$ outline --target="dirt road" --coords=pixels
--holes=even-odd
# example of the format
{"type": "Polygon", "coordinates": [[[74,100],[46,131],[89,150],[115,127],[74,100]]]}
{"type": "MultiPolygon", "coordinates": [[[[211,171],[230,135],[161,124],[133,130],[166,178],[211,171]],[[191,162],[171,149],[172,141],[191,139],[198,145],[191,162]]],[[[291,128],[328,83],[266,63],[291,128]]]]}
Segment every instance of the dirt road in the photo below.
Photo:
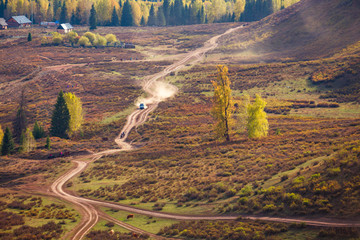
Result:
{"type": "MultiPolygon", "coordinates": [[[[89,164],[104,156],[122,151],[129,151],[133,149],[132,145],[124,141],[132,129],[144,123],[151,112],[154,111],[160,102],[171,96],[171,94],[163,95],[157,88],[157,81],[169,74],[182,68],[188,64],[193,64],[201,60],[205,53],[214,49],[217,47],[217,40],[222,36],[230,33],[240,27],[231,29],[220,35],[214,37],[209,40],[200,48],[187,54],[180,60],[169,66],[163,71],[145,78],[142,84],[144,91],[149,95],[143,101],[148,103],[148,107],[142,111],[138,109],[131,113],[127,118],[127,122],[115,140],[120,149],[115,149],[107,150],[102,152],[96,153],[81,160],[74,160],[76,167],[70,170],[54,182],[51,187],[51,191],[59,197],[75,205],[81,212],[83,216],[82,220],[73,231],[72,240],[82,239],[86,234],[96,223],[100,217],[113,222],[132,231],[137,232],[142,234],[147,232],[121,222],[108,216],[104,213],[97,210],[95,206],[101,206],[157,217],[180,220],[235,220],[239,216],[200,216],[180,215],[150,211],[113,203],[82,198],[70,194],[63,190],[64,184],[70,179],[84,171],[89,164]]],[[[321,226],[344,227],[355,226],[360,228],[360,223],[356,223],[340,221],[336,221],[329,219],[321,220],[282,218],[254,216],[242,216],[245,218],[255,220],[263,220],[279,222],[296,223],[302,222],[310,225],[321,226]]],[[[152,238],[162,239],[162,237],[150,234],[152,238]]],[[[176,91],[171,92],[173,95],[176,91]]]]}
{"type": "MultiPolygon", "coordinates": [[[[180,60],[171,65],[161,72],[147,77],[143,80],[143,89],[149,96],[144,100],[148,103],[148,107],[144,110],[137,109],[127,117],[127,122],[115,140],[120,149],[113,149],[104,151],[94,154],[90,157],[85,158],[81,161],[77,160],[72,161],[76,164],[76,167],[66,173],[54,182],[51,186],[51,190],[54,194],[63,199],[74,204],[82,212],[83,216],[82,220],[78,226],[73,230],[74,234],[71,239],[75,240],[82,239],[91,228],[95,225],[99,218],[99,212],[92,204],[99,203],[90,200],[74,196],[64,191],[63,187],[66,182],[86,169],[88,164],[106,155],[113,154],[122,151],[127,151],[132,150],[132,145],[124,141],[132,129],[144,123],[151,112],[157,108],[159,102],[160,102],[171,96],[164,97],[156,91],[156,86],[154,86],[157,80],[183,67],[187,64],[193,64],[201,60],[205,53],[217,47],[217,39],[224,35],[236,30],[238,28],[233,28],[220,35],[214,37],[205,43],[203,47],[191,52],[187,54],[180,60]]],[[[118,221],[114,221],[118,224],[134,232],[145,233],[144,231],[126,225],[118,221]]],[[[102,218],[109,219],[104,213],[101,213],[102,218]]],[[[62,69],[68,65],[66,65],[59,68],[62,69]]],[[[154,235],[151,237],[161,238],[154,235]]],[[[54,67],[54,69],[59,70],[58,68],[54,67]]],[[[128,209],[132,212],[132,208],[128,209]]]]}

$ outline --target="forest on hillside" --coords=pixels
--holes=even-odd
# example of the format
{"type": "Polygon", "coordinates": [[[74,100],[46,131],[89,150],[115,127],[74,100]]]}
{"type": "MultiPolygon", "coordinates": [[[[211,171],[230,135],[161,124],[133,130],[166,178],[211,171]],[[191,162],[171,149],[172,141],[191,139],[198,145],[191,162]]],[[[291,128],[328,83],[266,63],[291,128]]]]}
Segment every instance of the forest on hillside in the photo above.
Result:
{"type": "Polygon", "coordinates": [[[8,18],[15,15],[25,15],[35,23],[39,23],[43,21],[58,21],[61,23],[69,22],[76,25],[88,25],[92,6],[94,6],[97,25],[108,26],[155,26],[176,25],[197,24],[218,22],[251,21],[255,21],[298,2],[300,0],[165,0],[161,1],[153,0],[149,1],[137,0],[30,0],[0,0],[0,17],[8,18]]]}

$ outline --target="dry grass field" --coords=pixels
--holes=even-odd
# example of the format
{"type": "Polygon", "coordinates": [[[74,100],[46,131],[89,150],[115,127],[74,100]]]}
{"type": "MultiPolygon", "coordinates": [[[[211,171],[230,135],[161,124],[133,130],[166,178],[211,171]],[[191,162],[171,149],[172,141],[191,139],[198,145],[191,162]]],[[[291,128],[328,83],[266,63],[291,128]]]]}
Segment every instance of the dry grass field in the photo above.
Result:
{"type": "MultiPolygon", "coordinates": [[[[314,1],[307,0],[256,23],[246,26],[230,36],[221,39],[218,49],[206,55],[200,64],[186,67],[162,79],[178,87],[177,95],[159,104],[146,123],[130,132],[128,139],[137,148],[133,151],[124,152],[97,160],[84,172],[67,184],[68,188],[81,196],[126,204],[150,210],[185,214],[256,214],[276,216],[344,218],[357,221],[360,216],[359,186],[360,146],[360,91],[359,79],[360,67],[358,25],[358,18],[353,17],[353,24],[347,23],[358,7],[356,0],[353,9],[336,1],[339,14],[318,9],[335,7],[318,2],[313,11],[318,10],[320,20],[336,21],[335,16],[348,16],[332,29],[334,38],[325,45],[323,41],[330,33],[316,25],[306,31],[299,26],[311,20],[307,5],[314,1]],[[233,127],[230,143],[215,139],[213,128],[214,121],[210,114],[213,92],[211,81],[216,77],[216,67],[219,63],[227,65],[236,109],[234,116],[239,122],[233,127]],[[266,100],[269,125],[269,136],[261,139],[248,139],[243,122],[243,97],[247,93],[252,99],[258,93],[266,100]],[[288,39],[283,36],[293,33],[288,39]]],[[[113,140],[125,123],[127,115],[136,107],[136,98],[144,96],[140,83],[144,77],[161,71],[185,53],[197,48],[210,38],[242,23],[225,24],[220,24],[157,28],[146,28],[99,27],[96,32],[102,34],[114,33],[120,41],[135,43],[136,49],[110,48],[75,48],[68,46],[41,46],[40,38],[49,34],[50,29],[11,30],[0,32],[0,61],[5,64],[0,65],[0,123],[2,127],[11,126],[16,113],[21,91],[25,88],[26,108],[30,127],[37,120],[48,130],[56,96],[60,90],[74,93],[81,98],[85,112],[85,121],[82,131],[67,139],[51,137],[52,150],[44,149],[45,139],[38,140],[36,149],[29,153],[0,158],[0,189],[22,192],[25,188],[34,191],[44,190],[49,183],[71,165],[68,158],[47,159],[48,154],[69,151],[71,156],[117,147],[113,140]],[[30,30],[34,40],[27,43],[26,36],[30,30]]],[[[356,230],[312,229],[301,225],[269,224],[254,222],[213,222],[200,221],[168,226],[159,231],[160,235],[193,239],[199,236],[211,239],[239,239],[244,234],[250,239],[292,239],[313,239],[317,237],[346,239],[358,236],[356,230]],[[218,225],[227,225],[225,231],[216,231],[218,225]]],[[[15,225],[23,224],[23,215],[36,210],[40,216],[42,204],[35,205],[22,212],[11,210],[15,225]]],[[[31,205],[31,198],[5,193],[1,198],[8,210],[11,198],[25,205],[31,205]]],[[[104,236],[103,227],[92,236],[104,236]]],[[[6,234],[13,234],[14,226],[8,226],[6,234]]],[[[53,231],[58,229],[57,223],[47,227],[53,231]]],[[[81,35],[87,29],[79,27],[78,31],[81,35]]]]}

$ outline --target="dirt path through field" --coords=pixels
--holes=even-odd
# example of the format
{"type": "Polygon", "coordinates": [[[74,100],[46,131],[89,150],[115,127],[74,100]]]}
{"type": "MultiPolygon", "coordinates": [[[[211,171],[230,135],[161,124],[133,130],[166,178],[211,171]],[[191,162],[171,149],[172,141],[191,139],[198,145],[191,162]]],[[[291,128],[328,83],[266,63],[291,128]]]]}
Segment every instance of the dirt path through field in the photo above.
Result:
{"type": "MultiPolygon", "coordinates": [[[[51,187],[51,191],[60,198],[72,203],[82,210],[83,216],[82,220],[73,231],[72,240],[82,239],[86,234],[96,223],[100,217],[113,222],[132,231],[142,234],[146,232],[115,219],[96,209],[95,206],[100,206],[112,208],[150,216],[157,217],[180,220],[235,220],[239,216],[196,216],[172,214],[140,209],[134,207],[102,201],[88,199],[72,195],[63,190],[65,183],[72,178],[84,171],[90,163],[104,156],[123,151],[129,151],[133,149],[132,145],[125,141],[132,129],[144,123],[151,112],[155,110],[159,103],[169,97],[176,93],[176,88],[170,85],[159,85],[159,80],[172,72],[179,70],[188,64],[194,64],[202,59],[206,52],[213,50],[217,47],[217,40],[222,36],[230,33],[240,27],[230,29],[222,34],[214,37],[209,40],[200,48],[187,54],[180,60],[169,66],[161,72],[144,78],[142,85],[144,91],[148,94],[147,98],[141,100],[149,105],[143,110],[138,109],[131,113],[127,118],[127,122],[115,140],[120,149],[113,149],[104,151],[85,157],[81,160],[73,160],[77,167],[66,173],[54,182],[51,187]]],[[[262,220],[291,223],[305,223],[309,225],[321,226],[344,227],[355,226],[360,228],[360,223],[337,221],[330,219],[325,219],[315,220],[299,218],[297,219],[254,216],[242,216],[245,218],[255,220],[262,220]]],[[[162,237],[147,233],[152,237],[162,239],[162,237]]],[[[62,70],[69,66],[63,66],[62,70]]]]}

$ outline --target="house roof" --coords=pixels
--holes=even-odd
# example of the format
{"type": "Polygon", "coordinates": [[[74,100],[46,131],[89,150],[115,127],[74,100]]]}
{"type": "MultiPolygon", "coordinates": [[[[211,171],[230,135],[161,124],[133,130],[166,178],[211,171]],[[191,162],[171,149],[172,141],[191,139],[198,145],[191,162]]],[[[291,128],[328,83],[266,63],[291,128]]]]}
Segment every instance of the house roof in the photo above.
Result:
{"type": "Polygon", "coordinates": [[[56,29],[65,29],[63,30],[73,29],[73,26],[69,23],[62,23],[64,24],[60,24],[60,26],[56,29]]]}
{"type": "Polygon", "coordinates": [[[0,25],[5,26],[9,25],[7,24],[5,19],[4,18],[0,18],[0,25]]]}
{"type": "Polygon", "coordinates": [[[22,15],[18,16],[12,16],[12,17],[17,23],[21,24],[32,23],[26,16],[22,15]]]}

